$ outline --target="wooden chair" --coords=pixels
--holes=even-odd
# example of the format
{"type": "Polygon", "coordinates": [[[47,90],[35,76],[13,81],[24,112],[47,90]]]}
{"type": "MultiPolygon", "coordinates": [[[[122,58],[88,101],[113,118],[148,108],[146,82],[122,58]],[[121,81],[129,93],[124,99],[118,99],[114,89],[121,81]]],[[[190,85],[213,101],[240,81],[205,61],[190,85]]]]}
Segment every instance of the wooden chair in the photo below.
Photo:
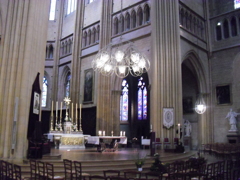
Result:
{"type": "Polygon", "coordinates": [[[14,173],[13,170],[14,172],[13,168],[13,164],[9,162],[7,162],[7,178],[8,180],[12,180],[14,176],[14,173]]]}
{"type": "Polygon", "coordinates": [[[46,169],[45,171],[46,167],[45,169],[45,163],[41,161],[37,161],[38,176],[40,180],[46,180],[47,178],[46,169]]]}
{"type": "Polygon", "coordinates": [[[4,160],[0,160],[0,179],[3,179],[2,174],[2,161],[4,160]]]}
{"type": "Polygon", "coordinates": [[[27,178],[23,177],[22,174],[21,170],[21,166],[14,164],[13,167],[14,171],[13,169],[14,173],[14,178],[12,179],[17,180],[27,180],[27,178]]]}
{"type": "Polygon", "coordinates": [[[164,138],[164,140],[163,145],[164,143],[166,150],[168,147],[168,145],[170,145],[169,139],[168,138],[164,138]]]}
{"type": "Polygon", "coordinates": [[[153,179],[158,180],[162,180],[163,178],[163,174],[158,172],[151,171],[146,173],[145,174],[146,179],[152,179],[155,180],[153,179]]]}
{"type": "Polygon", "coordinates": [[[107,177],[102,176],[98,175],[92,175],[94,176],[89,176],[89,180],[107,180],[107,177]]]}
{"type": "Polygon", "coordinates": [[[129,179],[141,178],[141,174],[143,174],[139,171],[129,170],[125,170],[124,173],[124,178],[129,179]]]}
{"type": "Polygon", "coordinates": [[[111,175],[110,180],[129,180],[125,178],[123,177],[122,177],[118,176],[120,177],[116,176],[112,176],[111,175]]]}
{"type": "Polygon", "coordinates": [[[47,177],[48,180],[65,180],[65,177],[60,176],[56,176],[54,172],[54,168],[53,164],[49,163],[46,163],[46,167],[47,177]]]}
{"type": "Polygon", "coordinates": [[[161,148],[162,143],[161,142],[161,138],[156,138],[155,141],[155,148],[159,149],[158,148],[159,145],[161,148]]]}
{"type": "Polygon", "coordinates": [[[179,138],[176,138],[175,136],[174,140],[174,144],[175,146],[179,144],[179,138]]]}
{"type": "Polygon", "coordinates": [[[238,180],[240,177],[240,167],[236,168],[235,167],[232,171],[232,180],[238,180]]]}
{"type": "Polygon", "coordinates": [[[206,168],[206,173],[205,171],[206,175],[206,179],[210,179],[208,180],[213,179],[215,178],[214,175],[215,177],[214,171],[215,167],[214,169],[214,163],[209,163],[211,164],[208,164],[206,168]]]}
{"type": "Polygon", "coordinates": [[[2,160],[0,161],[1,165],[0,164],[1,167],[1,179],[7,179],[7,161],[2,160]]]}
{"type": "Polygon", "coordinates": [[[85,178],[90,176],[91,175],[87,173],[83,173],[82,171],[82,167],[81,162],[77,161],[73,161],[75,169],[76,177],[76,179],[83,180],[81,179],[85,179],[85,178]]]}
{"type": "Polygon", "coordinates": [[[67,159],[63,159],[64,166],[65,178],[67,180],[71,180],[75,178],[76,178],[76,172],[73,168],[73,167],[72,163],[73,164],[71,160],[67,159]]]}
{"type": "Polygon", "coordinates": [[[110,179],[110,177],[119,177],[120,175],[120,171],[118,170],[105,170],[104,172],[103,170],[104,177],[108,177],[106,178],[110,179]]]}
{"type": "Polygon", "coordinates": [[[33,159],[32,159],[29,161],[30,165],[30,170],[31,180],[37,180],[39,178],[38,174],[37,165],[37,161],[33,159]]]}

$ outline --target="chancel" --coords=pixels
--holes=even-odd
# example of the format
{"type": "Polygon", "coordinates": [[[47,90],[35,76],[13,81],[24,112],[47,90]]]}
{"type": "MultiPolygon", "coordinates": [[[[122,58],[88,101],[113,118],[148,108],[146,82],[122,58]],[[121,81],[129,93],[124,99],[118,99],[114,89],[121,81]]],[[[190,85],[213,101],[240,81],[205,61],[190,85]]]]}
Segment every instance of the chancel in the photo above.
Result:
{"type": "Polygon", "coordinates": [[[240,123],[239,119],[240,107],[240,70],[240,53],[239,49],[240,39],[240,1],[234,0],[91,0],[49,0],[19,1],[0,0],[0,141],[0,158],[10,161],[27,162],[32,158],[45,158],[50,159],[53,154],[60,154],[64,156],[68,150],[77,154],[91,152],[98,153],[104,160],[104,155],[117,156],[124,151],[127,158],[133,158],[137,151],[149,152],[151,158],[156,153],[166,152],[175,157],[174,152],[177,144],[182,144],[180,153],[184,148],[186,153],[199,151],[203,149],[216,150],[220,144],[228,148],[234,147],[231,152],[231,157],[235,157],[240,140],[240,123]],[[107,146],[111,144],[112,138],[118,142],[118,151],[96,151],[100,144],[107,146]]]}

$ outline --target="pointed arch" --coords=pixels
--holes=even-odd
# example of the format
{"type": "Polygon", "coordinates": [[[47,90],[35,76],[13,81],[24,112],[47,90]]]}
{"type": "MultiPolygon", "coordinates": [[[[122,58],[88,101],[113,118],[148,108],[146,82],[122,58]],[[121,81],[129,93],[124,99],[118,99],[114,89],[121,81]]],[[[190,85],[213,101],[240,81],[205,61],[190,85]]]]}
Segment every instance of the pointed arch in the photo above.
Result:
{"type": "Polygon", "coordinates": [[[54,51],[53,46],[51,43],[49,46],[49,53],[48,57],[49,59],[53,59],[53,49],[54,51]]]}
{"type": "Polygon", "coordinates": [[[93,27],[92,32],[92,43],[96,43],[96,29],[97,28],[93,27]]]}
{"type": "Polygon", "coordinates": [[[208,92],[209,86],[208,88],[206,78],[205,76],[206,72],[204,70],[204,66],[200,60],[200,59],[197,53],[193,50],[192,50],[188,52],[183,57],[184,62],[189,68],[194,70],[193,72],[198,80],[198,86],[200,91],[203,92],[208,92]]]}
{"type": "Polygon", "coordinates": [[[236,17],[233,16],[231,19],[231,36],[237,36],[237,24],[236,17]]]}
{"type": "Polygon", "coordinates": [[[127,12],[125,16],[125,31],[130,30],[130,16],[128,12],[127,12]]]}
{"type": "Polygon", "coordinates": [[[131,14],[131,28],[135,28],[136,26],[136,12],[134,9],[131,14]]]}
{"type": "Polygon", "coordinates": [[[59,86],[62,93],[60,93],[64,96],[60,98],[62,98],[66,97],[68,94],[70,97],[70,87],[71,89],[70,85],[71,73],[70,68],[66,65],[63,69],[62,74],[61,76],[59,86]]]}
{"type": "Polygon", "coordinates": [[[116,16],[114,19],[114,30],[113,35],[117,35],[119,31],[118,32],[119,28],[118,26],[119,24],[118,19],[116,16]]]}
{"type": "Polygon", "coordinates": [[[141,26],[143,23],[143,11],[141,7],[139,7],[137,13],[137,26],[141,26]]]}
{"type": "Polygon", "coordinates": [[[122,14],[120,16],[119,26],[120,30],[119,29],[120,34],[122,32],[124,32],[124,18],[122,14]]]}
{"type": "Polygon", "coordinates": [[[82,46],[85,47],[87,46],[87,32],[85,31],[84,30],[83,35],[82,46]]]}
{"type": "Polygon", "coordinates": [[[90,45],[91,43],[91,30],[89,28],[87,35],[88,40],[87,41],[87,45],[90,45]]]}
{"type": "Polygon", "coordinates": [[[227,19],[225,19],[223,23],[223,34],[225,39],[228,38],[229,38],[229,24],[227,19]]]}
{"type": "Polygon", "coordinates": [[[145,4],[144,7],[144,22],[146,23],[150,22],[150,8],[148,4],[145,4]]]}

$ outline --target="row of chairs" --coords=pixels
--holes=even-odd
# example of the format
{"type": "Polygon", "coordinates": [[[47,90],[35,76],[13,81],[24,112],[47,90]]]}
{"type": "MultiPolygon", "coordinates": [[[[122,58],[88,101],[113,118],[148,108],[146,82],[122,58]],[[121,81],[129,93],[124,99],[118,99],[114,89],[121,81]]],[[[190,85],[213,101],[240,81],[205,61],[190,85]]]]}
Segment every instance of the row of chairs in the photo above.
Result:
{"type": "Polygon", "coordinates": [[[240,179],[240,160],[234,160],[236,161],[230,160],[226,160],[219,161],[212,163],[207,164],[206,162],[202,161],[199,164],[196,160],[192,159],[187,160],[189,161],[176,161],[172,163],[169,164],[167,168],[167,173],[163,174],[163,176],[170,180],[170,179],[174,180],[175,179],[190,180],[191,178],[195,178],[207,180],[238,180],[239,177],[240,179]]]}
{"type": "Polygon", "coordinates": [[[13,163],[7,162],[9,161],[0,160],[0,179],[3,180],[25,180],[26,178],[22,176],[21,166],[18,165],[13,163]]]}
{"type": "Polygon", "coordinates": [[[205,144],[204,147],[204,152],[208,152],[218,157],[229,159],[239,157],[240,155],[240,144],[221,143],[213,143],[211,144],[205,144]]]}

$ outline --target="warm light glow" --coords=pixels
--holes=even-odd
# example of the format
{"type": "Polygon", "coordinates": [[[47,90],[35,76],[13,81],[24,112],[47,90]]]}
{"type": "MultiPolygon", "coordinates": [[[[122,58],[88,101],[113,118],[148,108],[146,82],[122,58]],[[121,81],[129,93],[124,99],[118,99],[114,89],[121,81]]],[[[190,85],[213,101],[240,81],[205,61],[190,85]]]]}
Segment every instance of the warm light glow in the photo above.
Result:
{"type": "Polygon", "coordinates": [[[118,68],[120,73],[122,74],[125,73],[126,67],[124,66],[119,66],[118,68]]]}
{"type": "Polygon", "coordinates": [[[195,104],[195,111],[199,114],[203,114],[206,110],[206,105],[204,100],[201,94],[200,94],[195,104]]]}
{"type": "Polygon", "coordinates": [[[146,64],[144,57],[143,59],[142,57],[138,65],[140,68],[144,68],[146,64]]]}
{"type": "Polygon", "coordinates": [[[105,64],[104,69],[106,72],[110,72],[112,70],[112,66],[109,64],[105,64]]]}
{"type": "Polygon", "coordinates": [[[113,46],[111,43],[102,49],[98,52],[95,58],[92,62],[92,66],[94,70],[99,72],[103,75],[105,76],[109,76],[115,73],[118,77],[122,78],[126,77],[130,72],[133,77],[141,76],[144,73],[148,71],[150,67],[150,63],[149,61],[143,54],[139,53],[140,51],[136,48],[132,42],[128,42],[128,40],[125,44],[120,40],[121,41],[119,44],[117,43],[113,46]],[[125,49],[122,48],[125,47],[125,49]]]}
{"type": "Polygon", "coordinates": [[[124,54],[121,50],[119,50],[115,53],[115,57],[117,62],[121,62],[123,60],[124,54]]]}
{"type": "Polygon", "coordinates": [[[139,66],[135,65],[133,66],[132,67],[134,72],[138,72],[139,70],[139,66]]]}
{"type": "Polygon", "coordinates": [[[137,53],[132,53],[131,55],[131,59],[134,63],[138,63],[139,59],[139,54],[137,53]]]}

